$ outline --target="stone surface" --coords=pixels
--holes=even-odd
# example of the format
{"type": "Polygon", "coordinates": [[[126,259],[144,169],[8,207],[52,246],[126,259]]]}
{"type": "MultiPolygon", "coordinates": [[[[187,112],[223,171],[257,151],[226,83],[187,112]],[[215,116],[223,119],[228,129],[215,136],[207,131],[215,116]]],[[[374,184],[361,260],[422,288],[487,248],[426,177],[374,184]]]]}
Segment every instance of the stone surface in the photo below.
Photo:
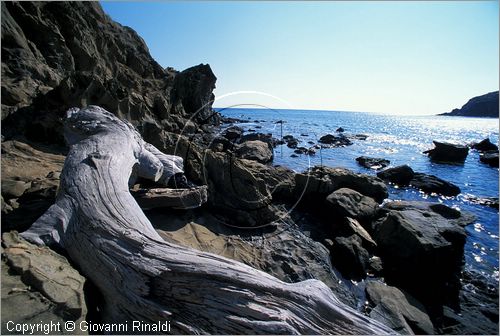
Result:
{"type": "MultiPolygon", "coordinates": [[[[6,322],[10,320],[16,323],[43,323],[73,321],[79,322],[86,319],[87,309],[83,291],[85,280],[68,262],[65,258],[46,247],[38,247],[29,243],[22,239],[15,232],[3,233],[2,240],[3,248],[2,259],[7,262],[2,261],[2,334],[9,334],[6,329],[6,322]]],[[[82,334],[78,329],[74,334],[82,334]]],[[[35,334],[42,334],[42,332],[35,332],[35,334]]],[[[61,331],[66,331],[61,326],[61,331]]]]}
{"type": "Polygon", "coordinates": [[[457,116],[480,117],[484,117],[499,118],[499,91],[494,91],[496,92],[491,92],[484,95],[478,96],[471,99],[460,109],[455,109],[448,113],[444,113],[441,115],[452,116],[457,116]]]}
{"type": "Polygon", "coordinates": [[[369,314],[369,316],[381,322],[390,327],[397,332],[401,334],[416,334],[431,335],[435,333],[433,325],[423,305],[416,300],[410,295],[402,291],[395,287],[389,286],[380,282],[372,281],[366,281],[366,291],[367,297],[373,306],[369,314]]]}
{"type": "Polygon", "coordinates": [[[382,158],[376,158],[364,156],[360,156],[362,157],[357,157],[356,160],[360,165],[366,168],[377,170],[387,167],[390,163],[390,161],[382,158]]]}
{"type": "Polygon", "coordinates": [[[459,163],[464,162],[468,154],[468,147],[463,145],[445,142],[433,141],[435,147],[432,149],[423,152],[426,154],[434,161],[441,162],[455,162],[459,163]]]}
{"type": "Polygon", "coordinates": [[[264,164],[273,161],[273,152],[269,148],[268,144],[258,140],[253,141],[246,141],[239,145],[235,151],[237,156],[243,159],[253,160],[264,164]]]}
{"type": "Polygon", "coordinates": [[[341,216],[344,217],[349,217],[361,220],[366,220],[375,216],[379,208],[378,204],[375,200],[349,188],[340,188],[326,197],[326,204],[333,217],[341,216]]]}
{"type": "Polygon", "coordinates": [[[381,203],[388,195],[387,187],[383,181],[376,177],[364,174],[358,174],[343,168],[333,168],[316,166],[306,172],[296,175],[296,185],[295,192],[305,203],[318,203],[323,204],[324,199],[335,190],[342,188],[349,188],[358,192],[366,196],[374,198],[377,202],[381,203]]]}
{"type": "Polygon", "coordinates": [[[236,224],[230,220],[207,213],[202,209],[182,213],[170,211],[149,211],[145,213],[159,233],[165,240],[202,251],[213,253],[239,261],[273,275],[286,282],[295,282],[312,278],[321,280],[331,288],[341,301],[351,306],[355,306],[355,298],[348,286],[341,277],[332,272],[329,254],[325,247],[309,238],[291,222],[283,221],[278,226],[249,230],[237,229],[230,225],[236,224]]]}
{"type": "Polygon", "coordinates": [[[237,126],[232,126],[228,128],[223,132],[223,135],[226,139],[231,140],[235,140],[239,139],[242,135],[243,134],[243,130],[241,127],[237,126]]]}
{"type": "Polygon", "coordinates": [[[466,236],[463,226],[472,222],[474,217],[438,203],[414,202],[390,202],[384,205],[384,209],[388,210],[387,214],[376,223],[374,237],[384,264],[384,273],[386,281],[390,284],[406,290],[424,303],[434,305],[440,305],[455,299],[460,287],[459,276],[463,262],[463,252],[466,236]]]}
{"type": "Polygon", "coordinates": [[[413,178],[410,182],[410,185],[423,191],[427,193],[435,193],[440,194],[446,196],[455,196],[461,193],[460,188],[452,183],[439,178],[435,176],[421,173],[415,173],[413,178]]]}
{"type": "Polygon", "coordinates": [[[377,173],[377,176],[382,179],[393,183],[402,186],[408,185],[414,176],[414,172],[412,168],[407,165],[396,166],[398,167],[389,168],[377,173]]]}

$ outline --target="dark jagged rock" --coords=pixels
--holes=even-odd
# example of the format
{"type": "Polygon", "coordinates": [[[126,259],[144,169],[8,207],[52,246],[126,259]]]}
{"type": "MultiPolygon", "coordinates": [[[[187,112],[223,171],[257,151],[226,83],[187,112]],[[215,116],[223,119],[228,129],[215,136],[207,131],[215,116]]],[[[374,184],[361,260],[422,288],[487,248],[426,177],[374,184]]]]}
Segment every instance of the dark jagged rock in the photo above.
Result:
{"type": "Polygon", "coordinates": [[[491,151],[498,150],[498,146],[495,144],[491,143],[490,139],[488,138],[485,139],[477,143],[473,143],[469,146],[473,149],[475,149],[479,151],[491,151]]]}
{"type": "Polygon", "coordinates": [[[435,193],[440,194],[446,196],[454,196],[459,195],[461,191],[459,187],[449,182],[432,175],[425,174],[421,173],[415,173],[413,178],[410,182],[410,185],[423,191],[427,193],[435,193]]]}
{"type": "Polygon", "coordinates": [[[382,179],[396,184],[402,186],[408,185],[413,178],[415,173],[412,168],[407,165],[402,165],[395,167],[386,169],[386,170],[377,173],[377,176],[382,179]]]}
{"type": "Polygon", "coordinates": [[[390,163],[390,161],[382,158],[376,158],[364,156],[360,156],[362,157],[357,157],[356,160],[360,165],[366,168],[378,170],[387,167],[390,163]]]}
{"type": "Polygon", "coordinates": [[[237,126],[232,126],[228,128],[223,132],[223,136],[229,140],[235,140],[240,139],[243,133],[243,129],[241,127],[237,126]]]}
{"type": "Polygon", "coordinates": [[[273,152],[269,148],[268,144],[258,140],[252,141],[246,141],[239,145],[235,151],[237,156],[244,159],[254,160],[264,164],[273,161],[273,152]]]}
{"type": "Polygon", "coordinates": [[[213,73],[209,65],[200,64],[200,65],[186,69],[176,75],[172,95],[173,100],[181,103],[185,112],[192,118],[202,124],[220,124],[220,115],[212,110],[212,104],[215,98],[213,92],[215,88],[216,77],[213,73]]]}
{"type": "Polygon", "coordinates": [[[364,174],[357,174],[347,169],[341,168],[333,168],[316,166],[311,169],[301,174],[297,174],[295,178],[296,182],[295,192],[297,196],[301,196],[303,201],[307,203],[318,204],[322,204],[327,196],[336,190],[343,188],[349,188],[358,192],[366,196],[374,198],[377,202],[381,203],[388,195],[387,187],[383,181],[378,178],[364,174]]]}
{"type": "Polygon", "coordinates": [[[450,143],[445,142],[433,141],[435,148],[423,152],[428,155],[433,161],[442,162],[464,162],[468,154],[468,148],[467,146],[450,143]]]}
{"type": "Polygon", "coordinates": [[[378,245],[379,251],[384,264],[384,273],[387,283],[406,290],[426,305],[439,306],[451,302],[455,304],[460,286],[459,276],[463,262],[463,256],[466,234],[463,227],[474,220],[473,216],[461,212],[443,205],[423,202],[389,202],[383,208],[388,211],[386,215],[374,224],[375,231],[373,236],[378,245]]]}
{"type": "Polygon", "coordinates": [[[366,276],[370,256],[367,250],[362,247],[361,238],[355,234],[347,237],[335,237],[330,248],[332,263],[345,277],[358,281],[365,278],[366,276]]]}
{"type": "MultiPolygon", "coordinates": [[[[218,122],[218,115],[212,112],[213,91],[216,79],[208,65],[200,65],[178,72],[170,68],[164,69],[150,56],[147,46],[136,32],[113,21],[104,13],[98,2],[2,2],[2,135],[8,139],[13,136],[23,134],[31,140],[63,144],[61,118],[69,107],[98,105],[133,123],[142,133],[144,124],[150,123],[163,130],[178,133],[184,131],[190,117],[199,124],[218,122]]],[[[149,143],[155,139],[144,136],[149,143]]]]}
{"type": "Polygon", "coordinates": [[[495,151],[490,151],[484,152],[480,154],[480,161],[489,165],[492,167],[499,167],[499,151],[497,150],[493,150],[495,151]]]}
{"type": "Polygon", "coordinates": [[[366,286],[366,293],[368,299],[372,305],[369,316],[383,323],[399,333],[409,335],[414,334],[431,335],[435,333],[433,325],[424,306],[409,294],[395,287],[388,286],[380,282],[372,281],[367,281],[366,286]]]}
{"type": "Polygon", "coordinates": [[[491,92],[484,95],[475,97],[471,99],[460,109],[455,109],[450,112],[441,114],[441,115],[448,116],[476,117],[484,117],[499,118],[499,91],[494,91],[496,92],[491,92]]]}
{"type": "Polygon", "coordinates": [[[340,132],[338,133],[343,132],[345,131],[344,128],[340,127],[336,129],[336,132],[340,132]]]}

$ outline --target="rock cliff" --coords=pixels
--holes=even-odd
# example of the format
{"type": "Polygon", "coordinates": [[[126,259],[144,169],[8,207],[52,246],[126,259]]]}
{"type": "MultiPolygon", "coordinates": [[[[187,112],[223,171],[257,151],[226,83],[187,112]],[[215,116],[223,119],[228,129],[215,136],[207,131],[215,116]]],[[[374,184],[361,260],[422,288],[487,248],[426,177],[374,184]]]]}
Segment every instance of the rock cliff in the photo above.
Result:
{"type": "Polygon", "coordinates": [[[478,96],[471,99],[464,105],[459,109],[455,109],[450,112],[441,114],[439,115],[452,116],[475,117],[486,117],[499,118],[499,91],[494,91],[496,92],[491,92],[484,95],[478,96]]]}
{"type": "Polygon", "coordinates": [[[141,131],[146,127],[173,132],[182,130],[190,118],[199,124],[218,122],[218,115],[211,110],[216,79],[209,65],[198,65],[180,72],[169,68],[163,69],[151,56],[145,43],[134,30],[112,21],[103,11],[98,2],[2,2],[2,70],[2,135],[7,139],[23,133],[30,140],[62,143],[61,117],[67,109],[74,106],[99,105],[130,121],[141,131]]]}

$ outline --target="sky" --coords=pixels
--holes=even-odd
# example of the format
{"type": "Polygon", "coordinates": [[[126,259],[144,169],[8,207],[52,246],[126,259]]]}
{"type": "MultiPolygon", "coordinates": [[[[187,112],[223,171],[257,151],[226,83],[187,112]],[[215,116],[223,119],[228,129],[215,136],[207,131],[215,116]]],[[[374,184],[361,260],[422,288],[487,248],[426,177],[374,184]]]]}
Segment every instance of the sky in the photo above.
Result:
{"type": "Polygon", "coordinates": [[[199,2],[114,2],[101,2],[105,12],[114,20],[135,30],[145,41],[154,59],[164,67],[170,66],[182,70],[201,63],[208,63],[217,77],[214,108],[251,104],[274,108],[286,108],[353,111],[408,115],[424,115],[448,112],[465,104],[469,98],[499,89],[499,1],[400,2],[396,1],[377,2],[373,1],[269,2],[252,1],[246,2],[211,1],[199,2]]]}

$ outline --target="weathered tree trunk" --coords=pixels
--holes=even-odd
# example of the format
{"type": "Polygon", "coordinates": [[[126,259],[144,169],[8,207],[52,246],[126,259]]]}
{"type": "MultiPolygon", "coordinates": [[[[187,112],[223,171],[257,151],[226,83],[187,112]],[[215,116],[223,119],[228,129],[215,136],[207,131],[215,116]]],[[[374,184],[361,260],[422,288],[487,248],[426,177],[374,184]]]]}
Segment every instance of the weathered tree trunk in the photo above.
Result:
{"type": "Polygon", "coordinates": [[[313,280],[292,284],[285,283],[261,271],[232,260],[166,242],[156,232],[130,193],[128,184],[132,171],[137,168],[137,175],[154,179],[164,179],[181,168],[182,160],[161,153],[152,146],[144,142],[131,125],[118,119],[99,107],[92,106],[81,110],[75,109],[68,111],[65,127],[66,137],[71,146],[61,177],[61,184],[56,203],[22,236],[30,241],[42,244],[60,244],[65,248],[71,258],[100,289],[105,299],[105,317],[108,323],[138,320],[149,322],[169,320],[174,333],[250,333],[285,334],[306,333],[374,334],[391,333],[390,329],[342,304],[322,282],[313,280]]]}

